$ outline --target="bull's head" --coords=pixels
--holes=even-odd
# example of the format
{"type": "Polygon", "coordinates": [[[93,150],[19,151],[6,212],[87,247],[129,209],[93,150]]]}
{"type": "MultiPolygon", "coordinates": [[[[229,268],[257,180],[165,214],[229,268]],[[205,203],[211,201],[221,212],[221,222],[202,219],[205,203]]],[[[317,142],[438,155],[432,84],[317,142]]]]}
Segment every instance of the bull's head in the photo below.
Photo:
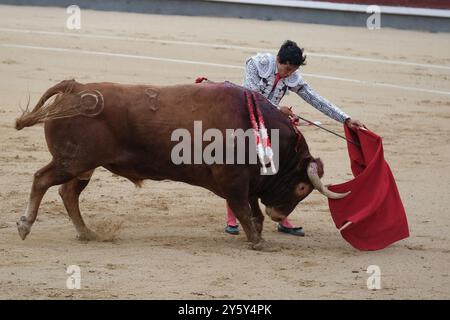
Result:
{"type": "MultiPolygon", "coordinates": [[[[286,218],[295,208],[298,204],[301,201],[315,189],[316,189],[322,194],[331,199],[340,199],[348,195],[350,191],[346,193],[336,193],[331,191],[324,185],[320,179],[323,175],[323,164],[321,160],[317,158],[307,164],[306,168],[298,169],[291,177],[295,179],[289,179],[290,181],[288,189],[283,188],[283,194],[280,195],[276,201],[269,201],[266,205],[266,214],[274,221],[279,222],[286,218]]],[[[265,202],[262,197],[262,202],[265,202]]]]}

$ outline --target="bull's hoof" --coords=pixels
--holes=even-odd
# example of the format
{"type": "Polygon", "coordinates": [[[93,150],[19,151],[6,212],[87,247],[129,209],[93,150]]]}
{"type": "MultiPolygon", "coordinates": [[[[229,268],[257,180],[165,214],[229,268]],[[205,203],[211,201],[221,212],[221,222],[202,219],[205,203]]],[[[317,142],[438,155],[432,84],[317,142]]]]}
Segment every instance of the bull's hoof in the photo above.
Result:
{"type": "Polygon", "coordinates": [[[94,232],[88,229],[87,231],[80,233],[77,235],[77,239],[81,241],[93,241],[98,240],[98,235],[94,232]]]}
{"type": "Polygon", "coordinates": [[[17,223],[16,223],[19,235],[23,241],[24,240],[30,232],[31,230],[31,224],[28,222],[27,222],[25,217],[23,215],[17,223]]]}
{"type": "Polygon", "coordinates": [[[259,242],[251,244],[251,249],[259,251],[268,252],[277,252],[281,250],[281,248],[280,247],[270,243],[263,240],[260,240],[259,242]]]}

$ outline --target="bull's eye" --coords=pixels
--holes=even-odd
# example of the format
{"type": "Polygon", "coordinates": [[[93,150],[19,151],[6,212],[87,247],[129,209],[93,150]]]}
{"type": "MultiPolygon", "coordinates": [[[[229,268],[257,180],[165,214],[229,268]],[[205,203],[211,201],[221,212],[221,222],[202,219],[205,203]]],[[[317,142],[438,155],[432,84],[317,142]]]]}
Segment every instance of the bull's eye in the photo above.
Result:
{"type": "Polygon", "coordinates": [[[303,182],[301,182],[297,185],[296,194],[296,195],[303,199],[304,197],[308,195],[310,191],[310,186],[303,182]]]}

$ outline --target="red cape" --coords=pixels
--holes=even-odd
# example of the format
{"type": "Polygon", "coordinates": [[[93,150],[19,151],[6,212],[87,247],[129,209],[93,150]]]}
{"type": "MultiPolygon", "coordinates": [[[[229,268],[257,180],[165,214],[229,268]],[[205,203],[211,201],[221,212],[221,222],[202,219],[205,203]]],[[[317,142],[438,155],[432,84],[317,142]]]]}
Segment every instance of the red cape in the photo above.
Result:
{"type": "Polygon", "coordinates": [[[409,236],[409,232],[406,215],[393,175],[384,157],[381,137],[367,130],[352,130],[345,126],[345,133],[347,138],[360,144],[360,148],[348,142],[348,150],[354,179],[342,184],[329,186],[330,190],[338,192],[352,191],[349,195],[342,199],[338,200],[329,199],[329,206],[331,214],[337,228],[340,229],[346,222],[351,221],[351,225],[341,231],[343,238],[356,248],[362,250],[377,250],[385,248],[393,243],[409,236]]]}

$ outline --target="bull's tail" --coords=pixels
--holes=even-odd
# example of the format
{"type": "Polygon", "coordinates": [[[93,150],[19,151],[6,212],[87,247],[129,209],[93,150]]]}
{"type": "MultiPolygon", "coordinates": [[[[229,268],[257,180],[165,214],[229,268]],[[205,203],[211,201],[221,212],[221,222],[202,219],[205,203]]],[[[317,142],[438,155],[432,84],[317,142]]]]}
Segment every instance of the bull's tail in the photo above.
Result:
{"type": "Polygon", "coordinates": [[[18,130],[32,126],[38,123],[42,123],[48,120],[73,116],[80,114],[80,110],[73,103],[72,99],[68,99],[71,95],[72,90],[76,84],[76,80],[65,80],[47,90],[33,109],[34,110],[29,111],[28,106],[19,118],[16,119],[15,128],[18,130]],[[58,94],[53,100],[47,103],[50,98],[57,94],[58,94]]]}

